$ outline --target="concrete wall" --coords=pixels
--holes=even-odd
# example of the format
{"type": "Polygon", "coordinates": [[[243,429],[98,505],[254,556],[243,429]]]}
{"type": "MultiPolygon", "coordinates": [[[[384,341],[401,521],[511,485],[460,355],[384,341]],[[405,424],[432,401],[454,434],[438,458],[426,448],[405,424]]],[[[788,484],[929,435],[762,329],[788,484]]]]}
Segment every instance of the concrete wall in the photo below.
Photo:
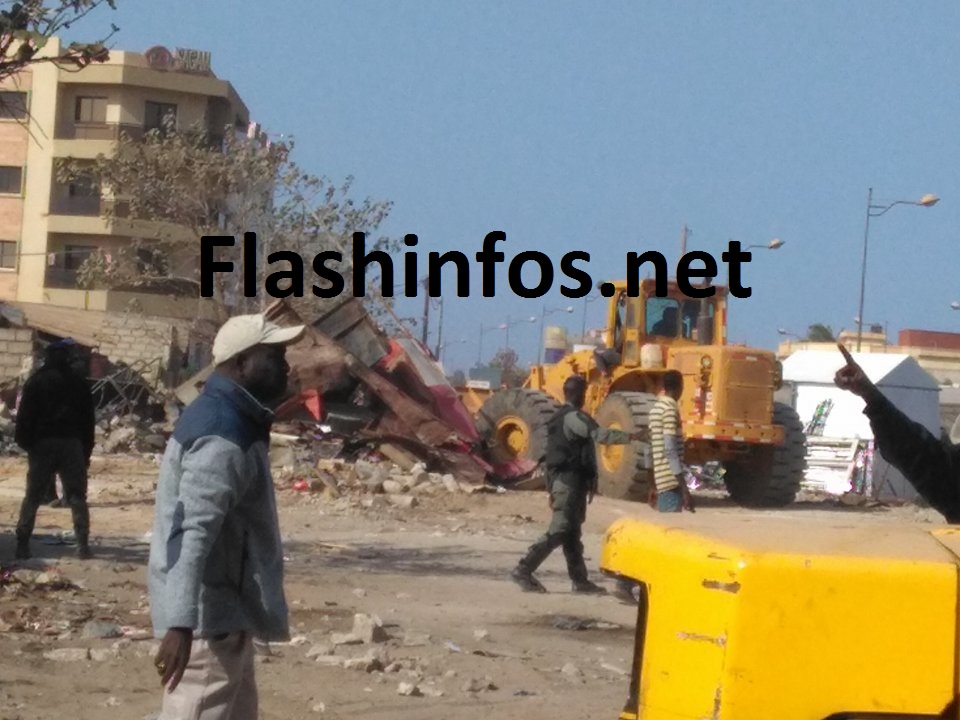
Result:
{"type": "Polygon", "coordinates": [[[34,345],[34,332],[29,329],[0,328],[0,382],[5,382],[17,377],[25,366],[24,364],[27,359],[32,357],[34,345]]]}

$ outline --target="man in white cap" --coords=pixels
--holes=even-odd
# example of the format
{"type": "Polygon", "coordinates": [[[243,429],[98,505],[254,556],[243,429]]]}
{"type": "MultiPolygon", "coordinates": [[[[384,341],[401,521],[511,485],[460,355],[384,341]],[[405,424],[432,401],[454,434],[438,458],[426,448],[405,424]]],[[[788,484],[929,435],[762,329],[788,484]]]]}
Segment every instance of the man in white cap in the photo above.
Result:
{"type": "Polygon", "coordinates": [[[185,409],[178,421],[163,458],[156,494],[155,515],[149,562],[149,596],[155,636],[162,640],[154,662],[164,688],[160,720],[257,720],[258,696],[254,675],[253,638],[277,642],[289,639],[288,610],[283,589],[283,554],[268,453],[269,433],[274,413],[267,407],[285,396],[289,371],[284,348],[302,337],[304,326],[282,328],[258,314],[232,317],[220,329],[213,343],[214,372],[208,379],[200,396],[185,409]]]}

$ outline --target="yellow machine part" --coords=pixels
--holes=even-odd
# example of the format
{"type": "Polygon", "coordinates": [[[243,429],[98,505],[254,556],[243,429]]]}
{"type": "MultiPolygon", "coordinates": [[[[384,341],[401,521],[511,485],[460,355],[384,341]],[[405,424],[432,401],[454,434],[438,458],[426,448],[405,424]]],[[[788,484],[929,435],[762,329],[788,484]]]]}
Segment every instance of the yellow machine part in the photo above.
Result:
{"type": "Polygon", "coordinates": [[[939,717],[958,694],[958,561],[960,529],[914,525],[827,523],[754,515],[684,515],[656,516],[657,520],[621,519],[606,531],[600,569],[642,583],[631,701],[619,717],[642,720],[819,720],[828,718],[939,717]]]}

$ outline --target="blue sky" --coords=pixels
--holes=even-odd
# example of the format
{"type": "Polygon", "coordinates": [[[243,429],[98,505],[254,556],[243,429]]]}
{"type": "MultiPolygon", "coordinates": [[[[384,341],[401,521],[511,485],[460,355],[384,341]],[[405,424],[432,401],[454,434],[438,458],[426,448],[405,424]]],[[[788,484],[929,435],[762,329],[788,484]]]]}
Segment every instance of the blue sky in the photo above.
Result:
{"type": "MultiPolygon", "coordinates": [[[[756,251],[744,274],[753,297],[731,301],[730,340],[773,349],[779,326],[800,334],[814,321],[849,329],[857,312],[866,194],[873,185],[877,203],[937,194],[942,201],[933,208],[899,206],[871,223],[865,321],[887,323],[893,335],[904,326],[960,331],[960,315],[948,306],[960,297],[956,255],[960,209],[960,153],[957,146],[960,3],[936,0],[925,2],[564,2],[461,2],[454,0],[392,2],[120,0],[118,12],[99,11],[76,31],[81,37],[112,21],[121,27],[115,47],[141,51],[155,44],[211,50],[214,72],[232,82],[267,131],[295,136],[299,163],[336,180],[355,175],[357,193],[395,201],[384,232],[418,234],[420,251],[460,249],[473,254],[491,229],[507,232],[506,256],[528,249],[542,250],[557,261],[568,250],[589,249],[594,279],[623,276],[626,252],[656,249],[676,263],[682,224],[693,230],[687,247],[719,254],[730,239],[759,244],[779,236],[786,244],[778,251],[756,251]]],[[[501,267],[496,298],[481,297],[476,273],[470,299],[446,296],[444,339],[467,341],[447,347],[444,360],[450,369],[475,362],[479,326],[539,314],[542,307],[575,305],[575,313],[549,316],[579,332],[583,301],[563,299],[557,288],[543,300],[523,300],[510,293],[501,267]]],[[[537,325],[522,325],[509,338],[525,362],[535,359],[537,325]]],[[[588,326],[602,325],[602,301],[589,304],[588,326]]],[[[485,356],[504,340],[502,330],[484,337],[485,356]]],[[[419,314],[422,301],[401,301],[401,314],[419,314]]]]}

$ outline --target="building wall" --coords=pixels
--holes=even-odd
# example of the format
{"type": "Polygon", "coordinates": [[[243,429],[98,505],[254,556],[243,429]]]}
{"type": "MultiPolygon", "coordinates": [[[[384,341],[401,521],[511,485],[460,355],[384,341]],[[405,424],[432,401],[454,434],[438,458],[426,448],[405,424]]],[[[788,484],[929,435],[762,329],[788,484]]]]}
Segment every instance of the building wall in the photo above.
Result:
{"type": "MultiPolygon", "coordinates": [[[[0,164],[21,164],[27,167],[23,197],[0,197],[0,240],[20,240],[18,270],[10,274],[0,269],[0,299],[106,309],[109,303],[105,297],[92,302],[90,294],[65,285],[66,276],[50,287],[45,287],[48,253],[61,251],[65,244],[115,247],[128,242],[130,237],[159,237],[172,229],[161,225],[119,220],[111,224],[91,213],[87,203],[63,203],[65,188],[55,182],[54,158],[70,156],[91,159],[116,147],[111,128],[95,125],[86,132],[75,132],[75,108],[77,96],[107,97],[106,124],[143,127],[146,101],[176,103],[179,128],[209,121],[210,108],[215,108],[218,115],[243,122],[249,113],[229,82],[214,77],[150,69],[141,53],[114,51],[106,64],[94,64],[78,72],[59,69],[51,64],[40,64],[10,80],[30,87],[30,132],[15,122],[0,122],[0,164]],[[81,205],[87,210],[81,212],[75,205],[81,205]]],[[[53,38],[43,52],[49,54],[58,53],[62,43],[53,38]]],[[[178,234],[190,234],[182,228],[174,228],[178,234]]]]}
{"type": "Polygon", "coordinates": [[[16,378],[20,375],[25,366],[24,361],[33,356],[34,340],[34,332],[29,329],[0,328],[0,383],[16,378]]]}

